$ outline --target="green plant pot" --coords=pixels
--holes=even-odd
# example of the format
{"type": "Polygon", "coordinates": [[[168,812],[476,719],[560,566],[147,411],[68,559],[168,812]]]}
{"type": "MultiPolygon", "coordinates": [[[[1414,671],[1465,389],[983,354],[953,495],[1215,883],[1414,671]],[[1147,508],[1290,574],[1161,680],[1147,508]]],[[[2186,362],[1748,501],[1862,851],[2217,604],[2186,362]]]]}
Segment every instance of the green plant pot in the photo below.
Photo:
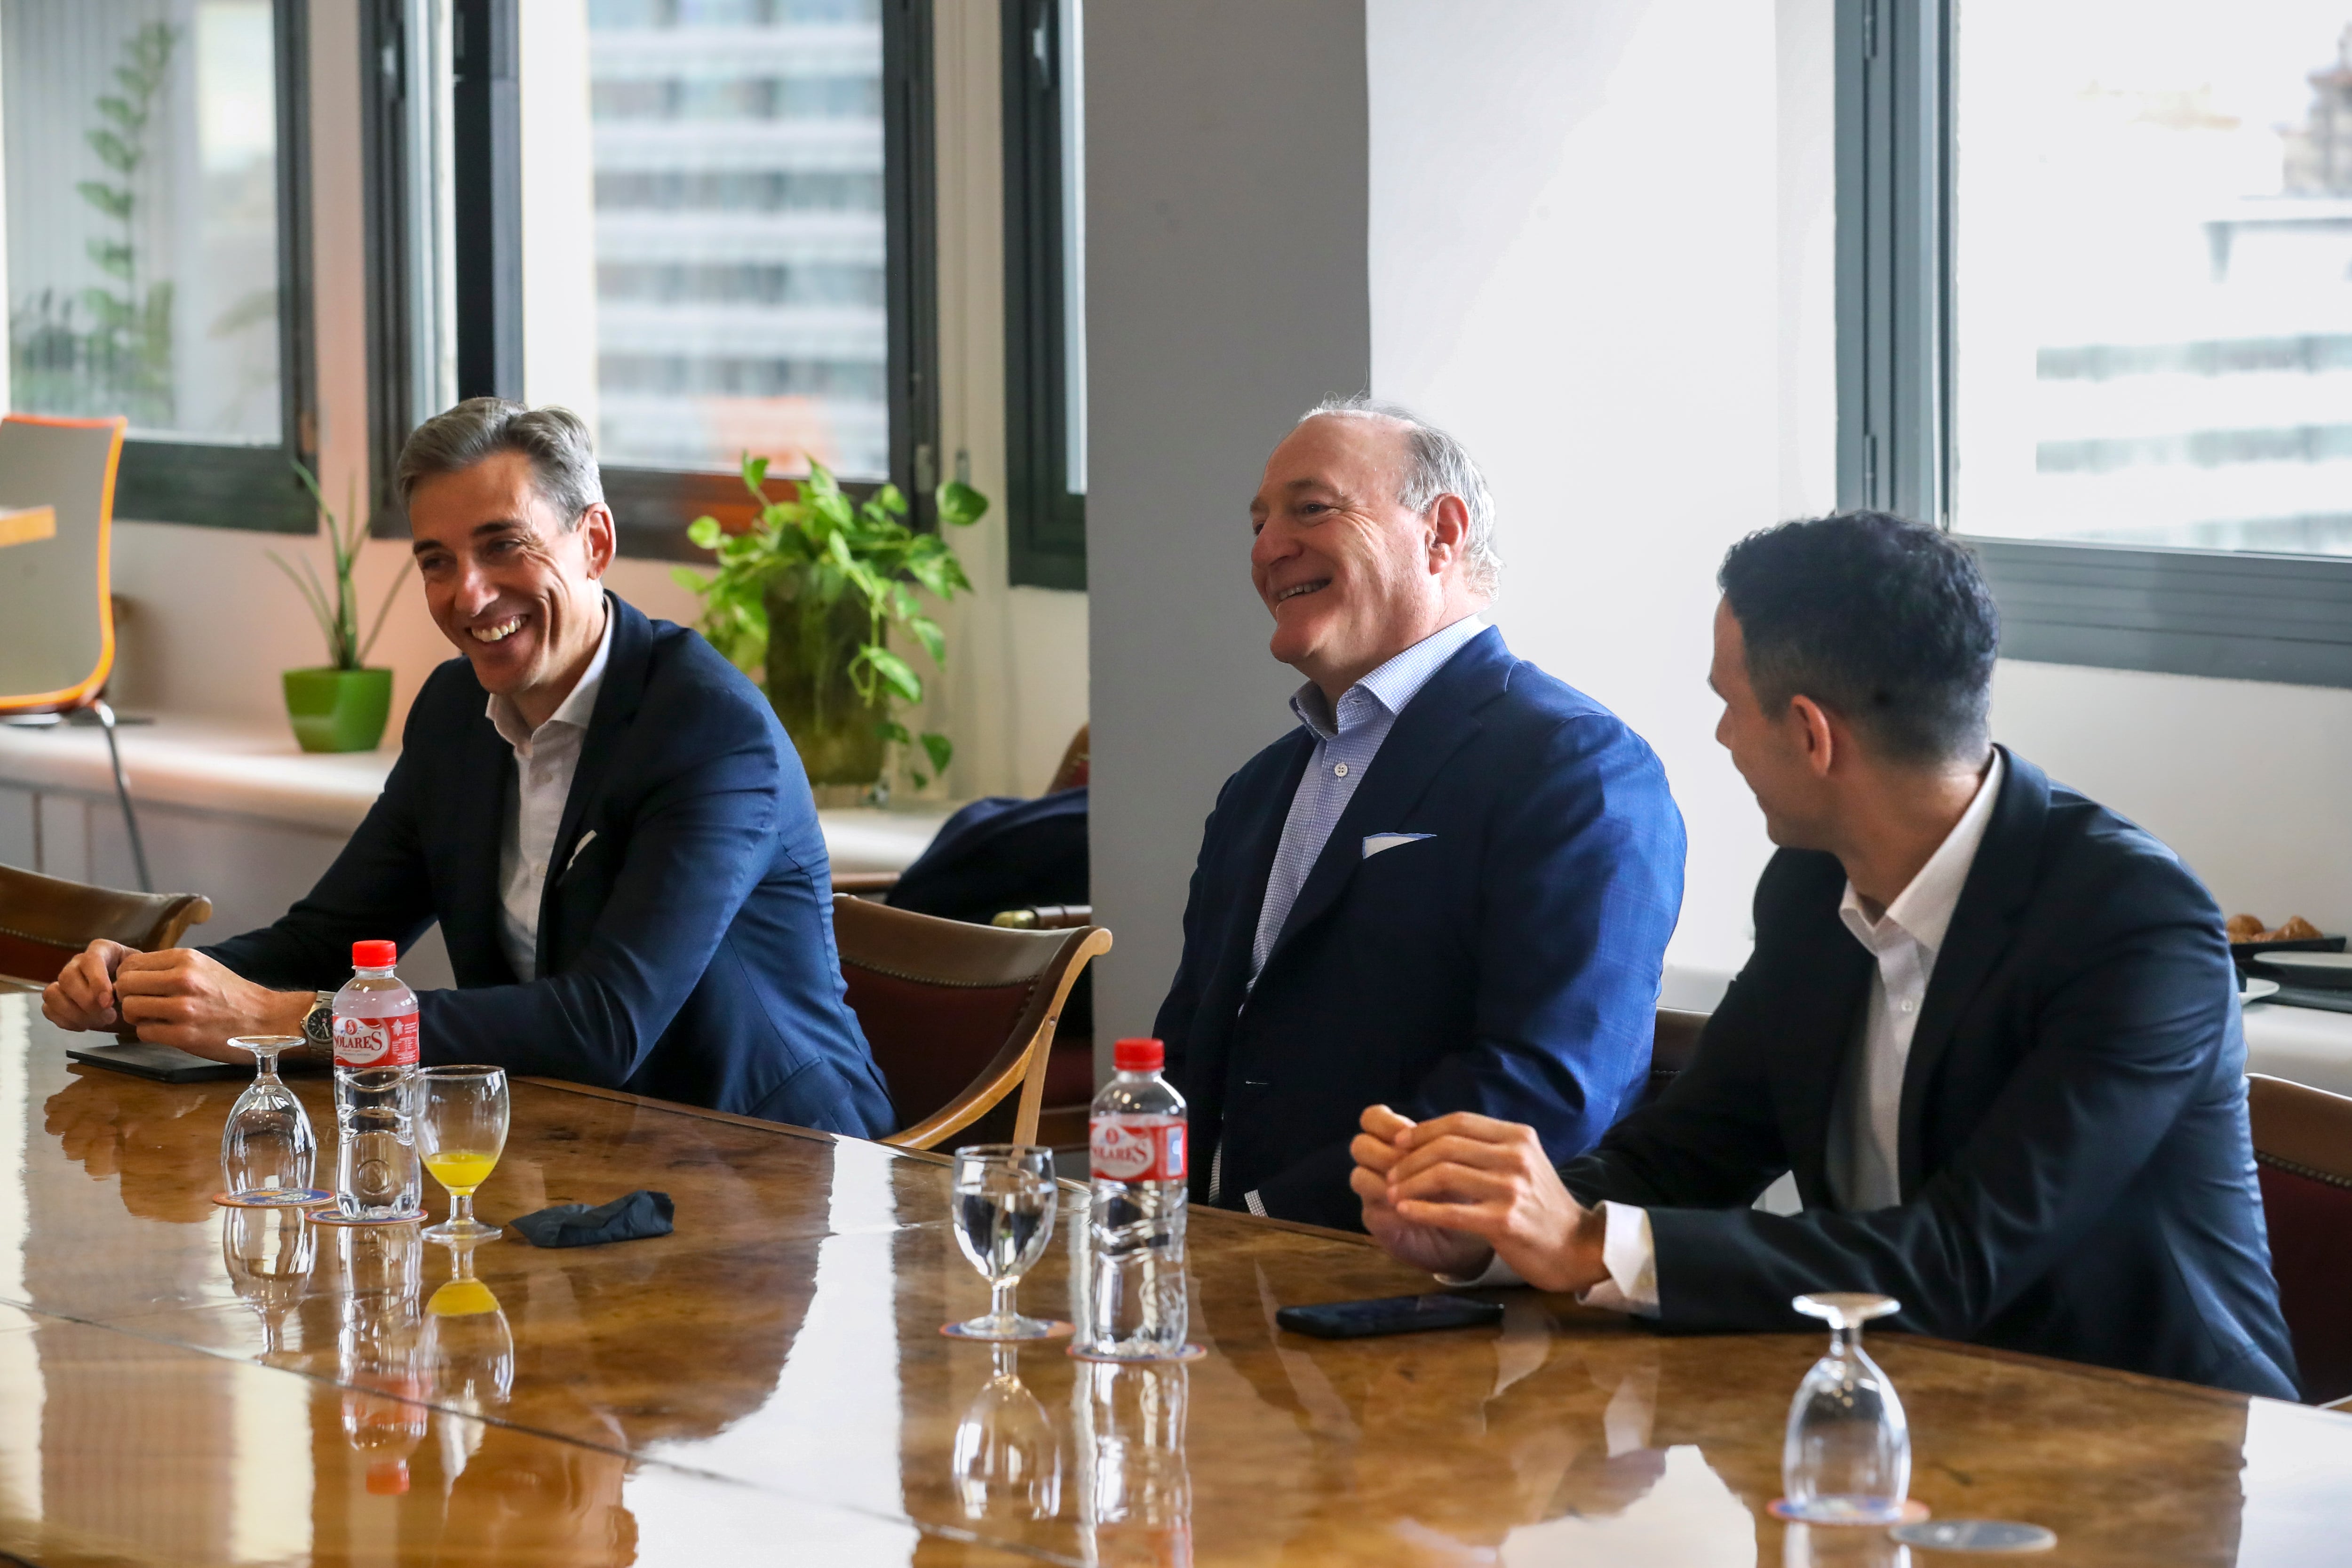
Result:
{"type": "Polygon", "coordinates": [[[879,727],[887,716],[886,710],[858,699],[848,668],[869,631],[869,616],[851,595],[824,606],[805,593],[805,582],[788,576],[771,585],[766,596],[770,630],[765,668],[768,698],[800,756],[812,785],[872,785],[882,777],[886,744],[879,727]]]}
{"type": "Polygon", "coordinates": [[[291,727],[301,749],[308,752],[345,752],[374,750],[380,743],[391,712],[392,670],[375,668],[349,670],[323,668],[284,671],[282,680],[291,727]]]}

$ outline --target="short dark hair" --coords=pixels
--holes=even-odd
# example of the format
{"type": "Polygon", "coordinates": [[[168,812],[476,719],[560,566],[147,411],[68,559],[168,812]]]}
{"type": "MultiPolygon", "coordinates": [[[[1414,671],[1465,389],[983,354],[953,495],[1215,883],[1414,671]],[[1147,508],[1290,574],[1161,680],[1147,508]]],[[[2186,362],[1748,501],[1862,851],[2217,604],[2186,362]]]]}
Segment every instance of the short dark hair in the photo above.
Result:
{"type": "Polygon", "coordinates": [[[500,452],[520,452],[530,461],[537,491],[562,518],[565,531],[575,530],[588,508],[604,500],[587,424],[570,410],[552,404],[535,408],[502,399],[485,396],[467,399],[425,421],[409,436],[395,463],[394,486],[404,508],[425,479],[464,470],[500,452]]]}
{"type": "Polygon", "coordinates": [[[1742,539],[1726,556],[1717,580],[1742,632],[1749,681],[1766,708],[1777,710],[1800,693],[1843,715],[1889,761],[1926,763],[1980,754],[1987,742],[1990,690],[1999,638],[1998,612],[1971,551],[1937,529],[1879,511],[1854,511],[1780,524],[1742,539]]]}

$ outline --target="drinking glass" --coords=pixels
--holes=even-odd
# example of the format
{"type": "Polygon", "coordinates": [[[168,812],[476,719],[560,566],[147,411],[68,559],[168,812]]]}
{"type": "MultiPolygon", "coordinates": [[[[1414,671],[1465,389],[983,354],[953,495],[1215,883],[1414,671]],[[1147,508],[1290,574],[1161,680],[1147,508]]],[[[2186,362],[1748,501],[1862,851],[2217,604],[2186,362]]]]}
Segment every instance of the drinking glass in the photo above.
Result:
{"type": "Polygon", "coordinates": [[[284,1318],[303,1295],[315,1260],[318,1232],[303,1207],[289,1206],[229,1207],[225,1211],[222,1241],[224,1264],[234,1292],[257,1313],[263,1329],[262,1360],[271,1361],[280,1352],[284,1318]]]}
{"type": "Polygon", "coordinates": [[[504,1403],[511,1395],[515,1369],[515,1347],[511,1329],[496,1295],[472,1273],[473,1241],[449,1242],[454,1258],[453,1277],[436,1289],[425,1307],[426,1357],[436,1395],[470,1415],[479,1415],[488,1406],[504,1403]]]}
{"type": "Polygon", "coordinates": [[[488,1177],[500,1157],[509,1126],[509,1108],[507,1079],[503,1069],[479,1065],[428,1068],[421,1073],[423,1095],[418,1134],[425,1167],[452,1196],[451,1217],[422,1234],[441,1242],[481,1242],[499,1237],[500,1228],[477,1221],[472,1213],[472,1194],[488,1177]]]}
{"type": "Polygon", "coordinates": [[[1910,1469],[1910,1448],[1906,1415],[1890,1380],[1860,1347],[1861,1326],[1866,1321],[1899,1310],[1899,1302],[1885,1296],[1853,1293],[1818,1293],[1796,1297],[1791,1304],[1800,1312],[1829,1321],[1832,1346],[1803,1380],[1790,1405],[1783,1457],[1784,1514],[1789,1518],[1824,1524],[1888,1525],[1903,1520],[1910,1469]]]}
{"type": "Polygon", "coordinates": [[[993,1373],[961,1418],[953,1439],[950,1473],[966,1519],[975,1522],[1016,1522],[1053,1519],[1059,1513],[1063,1470],[1062,1448],[1045,1408],[1017,1377],[1016,1352],[1009,1343],[992,1346],[993,1373]]]}
{"type": "Polygon", "coordinates": [[[968,1146],[953,1152],[952,1200],[956,1236],[966,1256],[991,1285],[992,1304],[987,1315],[948,1326],[943,1331],[960,1338],[996,1342],[1042,1339],[1065,1331],[1066,1325],[1021,1317],[1013,1309],[1017,1283],[1040,1258],[1052,1233],[1057,1196],[1050,1149],[1009,1144],[968,1146]]]}
{"type": "Polygon", "coordinates": [[[257,1063],[257,1079],[236,1100],[222,1132],[221,1158],[227,1195],[247,1204],[304,1204],[322,1196],[311,1187],[316,1154],[316,1137],[301,1103],[276,1074],[279,1052],[305,1044],[302,1036],[232,1037],[226,1044],[253,1054],[257,1063]]]}

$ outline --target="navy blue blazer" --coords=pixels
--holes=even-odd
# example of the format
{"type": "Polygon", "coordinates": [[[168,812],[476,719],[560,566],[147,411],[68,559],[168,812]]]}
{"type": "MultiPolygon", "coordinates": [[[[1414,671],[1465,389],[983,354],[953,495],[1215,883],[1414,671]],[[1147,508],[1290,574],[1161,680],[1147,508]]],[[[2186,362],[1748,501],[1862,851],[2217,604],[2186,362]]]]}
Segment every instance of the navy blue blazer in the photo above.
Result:
{"type": "Polygon", "coordinates": [[[1397,719],[1308,875],[1253,989],[1254,938],[1277,843],[1315,739],[1303,725],[1257,755],[1227,781],[1208,820],[1185,915],[1183,960],[1155,1026],[1190,1111],[1193,1140],[1192,1199],[1206,1202],[1213,1152],[1223,1149],[1221,1205],[1238,1209],[1253,1190],[1271,1215],[1360,1230],[1348,1145],[1365,1105],[1385,1101],[1417,1120],[1463,1109],[1534,1125],[1556,1160],[1582,1152],[1638,1100],[1646,1081],[1664,950],[1680,910],[1685,837],[1661,764],[1648,745],[1602,706],[1511,654],[1492,627],[1472,639],[1429,679],[1397,719]],[[1365,838],[1391,832],[1430,835],[1365,858],[1365,838]]]}
{"type": "Polygon", "coordinates": [[[425,1063],[482,1063],[858,1136],[879,1136],[894,1125],[887,1089],[846,999],[833,934],[829,863],[810,790],[796,753],[762,696],[699,636],[607,596],[615,621],[611,649],[551,859],[537,934],[538,981],[520,984],[499,945],[501,824],[518,776],[512,752],[486,715],[486,694],[463,657],[441,664],[415,698],[386,788],[315,889],[275,924],[203,950],[246,977],[281,989],[336,988],[350,977],[352,941],[391,937],[404,950],[438,920],[460,989],[420,994],[421,1048],[425,1063]]]}
{"type": "Polygon", "coordinates": [[[1838,1213],[1824,1173],[1832,1108],[1870,994],[1874,962],[1838,919],[1846,874],[1829,854],[1782,849],[1765,868],[1754,901],[1757,944],[1674,1085],[1561,1174],[1578,1194],[1649,1207],[1663,1327],[1765,1332],[1801,1327],[1790,1298],[1815,1289],[1884,1293],[1902,1301],[1892,1328],[2294,1399],[2295,1369],[2273,1279],[2250,1136],[2236,983],[2219,910],[2199,880],[2157,839],[2010,752],[2000,797],[1931,975],[1906,1065],[1899,1111],[1900,1205],[1872,1212],[1838,1213]],[[1769,1184],[1793,1168],[1806,1211],[1780,1216],[1748,1207],[1769,1184]]]}

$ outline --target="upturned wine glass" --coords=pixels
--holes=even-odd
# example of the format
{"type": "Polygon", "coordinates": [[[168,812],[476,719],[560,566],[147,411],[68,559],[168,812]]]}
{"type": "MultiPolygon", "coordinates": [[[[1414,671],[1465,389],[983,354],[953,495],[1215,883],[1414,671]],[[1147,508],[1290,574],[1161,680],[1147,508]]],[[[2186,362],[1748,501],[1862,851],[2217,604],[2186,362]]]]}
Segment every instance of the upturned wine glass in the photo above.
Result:
{"type": "Polygon", "coordinates": [[[477,1220],[472,1214],[473,1193],[488,1178],[500,1157],[509,1129],[509,1098],[505,1070],[487,1066],[452,1066],[426,1068],[422,1074],[422,1103],[418,1124],[419,1147],[426,1171],[452,1195],[450,1218],[424,1231],[425,1237],[449,1243],[477,1243],[498,1237],[501,1229],[477,1220]]]}
{"type": "Polygon", "coordinates": [[[246,1204],[305,1204],[321,1195],[311,1187],[318,1144],[304,1107],[276,1072],[279,1053],[306,1043],[300,1036],[232,1037],[226,1044],[254,1055],[257,1065],[257,1079],[236,1100],[222,1132],[221,1159],[228,1196],[246,1204]]]}
{"type": "Polygon", "coordinates": [[[1860,1345],[1862,1323],[1898,1310],[1901,1303],[1886,1296],[1854,1293],[1818,1293],[1796,1297],[1791,1304],[1800,1312],[1828,1321],[1832,1334],[1829,1352],[1813,1366],[1794,1395],[1788,1422],[1783,1458],[1784,1511],[1789,1518],[1823,1524],[1885,1525],[1902,1521],[1912,1461],[1906,1415],[1891,1382],[1860,1345]]]}
{"type": "Polygon", "coordinates": [[[1058,1193],[1049,1148],[1007,1144],[969,1146],[954,1152],[950,1176],[955,1235],[966,1257],[991,1284],[992,1304],[987,1315],[948,1326],[944,1331],[955,1337],[992,1342],[1025,1341],[1050,1337],[1066,1326],[1020,1316],[1013,1307],[1017,1284],[1042,1255],[1052,1232],[1058,1193]]]}

